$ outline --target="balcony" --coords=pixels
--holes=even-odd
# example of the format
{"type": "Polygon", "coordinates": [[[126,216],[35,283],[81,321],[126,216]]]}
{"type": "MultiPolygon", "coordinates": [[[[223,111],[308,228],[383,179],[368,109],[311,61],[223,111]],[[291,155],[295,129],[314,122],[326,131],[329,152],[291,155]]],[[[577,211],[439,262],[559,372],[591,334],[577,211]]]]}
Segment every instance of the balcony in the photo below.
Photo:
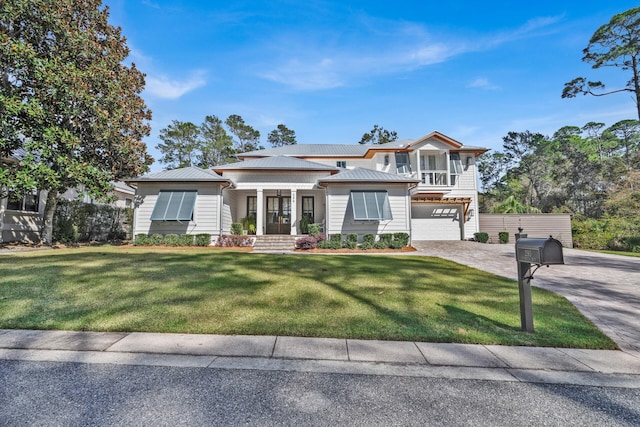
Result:
{"type": "Polygon", "coordinates": [[[447,181],[447,170],[433,170],[431,171],[426,171],[421,173],[421,183],[425,185],[432,186],[448,186],[447,181]]]}

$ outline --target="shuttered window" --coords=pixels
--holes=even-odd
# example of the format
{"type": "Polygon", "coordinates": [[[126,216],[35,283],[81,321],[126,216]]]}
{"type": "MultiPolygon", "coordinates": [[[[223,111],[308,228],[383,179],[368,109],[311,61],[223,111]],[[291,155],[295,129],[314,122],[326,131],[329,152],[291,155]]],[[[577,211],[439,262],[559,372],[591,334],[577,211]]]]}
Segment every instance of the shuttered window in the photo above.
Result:
{"type": "Polygon", "coordinates": [[[387,191],[352,191],[350,196],[354,219],[357,220],[393,220],[388,196],[387,191]]]}
{"type": "Polygon", "coordinates": [[[190,221],[193,217],[193,213],[197,192],[195,191],[160,191],[151,216],[151,220],[166,221],[190,221]]]}

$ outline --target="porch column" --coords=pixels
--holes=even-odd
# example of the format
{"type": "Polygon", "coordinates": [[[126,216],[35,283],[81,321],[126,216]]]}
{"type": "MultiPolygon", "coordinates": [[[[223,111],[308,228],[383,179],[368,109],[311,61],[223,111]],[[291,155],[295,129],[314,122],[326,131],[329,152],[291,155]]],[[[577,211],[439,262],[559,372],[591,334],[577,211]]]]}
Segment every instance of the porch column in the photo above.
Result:
{"type": "Polygon", "coordinates": [[[264,222],[263,220],[265,215],[264,206],[263,189],[257,189],[256,192],[256,231],[256,235],[263,235],[264,226],[264,222]]]}
{"type": "Polygon", "coordinates": [[[297,222],[296,224],[297,216],[297,190],[292,188],[290,196],[291,197],[290,216],[290,220],[291,226],[290,235],[297,235],[297,222]]]}
{"type": "Polygon", "coordinates": [[[445,154],[446,170],[446,184],[447,186],[451,186],[451,180],[450,161],[450,152],[448,151],[447,150],[445,154]]]}

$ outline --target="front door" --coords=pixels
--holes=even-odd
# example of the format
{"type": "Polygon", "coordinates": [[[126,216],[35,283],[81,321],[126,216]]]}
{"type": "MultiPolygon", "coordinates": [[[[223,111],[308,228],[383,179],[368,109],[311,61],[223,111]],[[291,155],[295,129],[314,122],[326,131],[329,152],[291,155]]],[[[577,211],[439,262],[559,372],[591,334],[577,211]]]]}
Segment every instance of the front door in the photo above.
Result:
{"type": "Polygon", "coordinates": [[[291,198],[283,196],[276,197],[270,196],[266,198],[267,202],[266,234],[290,234],[291,230],[290,217],[291,219],[291,198]]]}

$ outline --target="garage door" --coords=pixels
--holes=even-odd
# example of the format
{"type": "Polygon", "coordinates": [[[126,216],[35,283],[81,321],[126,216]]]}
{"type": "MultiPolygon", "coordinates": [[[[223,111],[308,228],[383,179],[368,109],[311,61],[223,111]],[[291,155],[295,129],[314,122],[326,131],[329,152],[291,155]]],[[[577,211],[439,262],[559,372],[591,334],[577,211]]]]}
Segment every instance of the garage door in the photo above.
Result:
{"type": "Polygon", "coordinates": [[[412,240],[461,240],[463,235],[463,226],[461,222],[462,212],[460,205],[454,205],[423,203],[414,203],[411,208],[412,216],[412,240]]]}

